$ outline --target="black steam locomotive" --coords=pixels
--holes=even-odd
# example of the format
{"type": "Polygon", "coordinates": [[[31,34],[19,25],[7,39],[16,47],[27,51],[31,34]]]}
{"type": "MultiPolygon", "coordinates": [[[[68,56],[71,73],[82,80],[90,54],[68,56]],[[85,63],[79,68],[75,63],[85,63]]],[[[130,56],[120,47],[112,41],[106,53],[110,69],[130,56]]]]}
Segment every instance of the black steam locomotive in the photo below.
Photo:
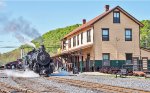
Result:
{"type": "Polygon", "coordinates": [[[35,48],[31,51],[27,53],[26,57],[25,55],[25,59],[24,62],[26,66],[27,64],[27,67],[31,70],[32,70],[40,75],[47,75],[53,73],[54,66],[51,57],[50,59],[50,55],[45,51],[45,49],[44,45],[41,45],[39,49],[36,50],[35,48]]]}

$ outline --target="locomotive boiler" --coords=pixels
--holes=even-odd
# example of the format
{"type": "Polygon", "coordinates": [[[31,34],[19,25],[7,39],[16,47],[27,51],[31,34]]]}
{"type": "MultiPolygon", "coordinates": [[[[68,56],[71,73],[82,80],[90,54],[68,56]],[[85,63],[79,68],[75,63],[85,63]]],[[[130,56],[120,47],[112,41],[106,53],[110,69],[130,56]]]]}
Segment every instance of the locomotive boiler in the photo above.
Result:
{"type": "Polygon", "coordinates": [[[50,56],[45,50],[45,49],[44,45],[41,45],[39,49],[35,49],[35,48],[31,51],[27,53],[26,57],[25,55],[25,61],[24,59],[25,66],[26,64],[29,69],[34,71],[34,72],[39,74],[40,75],[47,75],[47,76],[52,73],[53,73],[53,69],[54,67],[53,62],[50,56]]]}

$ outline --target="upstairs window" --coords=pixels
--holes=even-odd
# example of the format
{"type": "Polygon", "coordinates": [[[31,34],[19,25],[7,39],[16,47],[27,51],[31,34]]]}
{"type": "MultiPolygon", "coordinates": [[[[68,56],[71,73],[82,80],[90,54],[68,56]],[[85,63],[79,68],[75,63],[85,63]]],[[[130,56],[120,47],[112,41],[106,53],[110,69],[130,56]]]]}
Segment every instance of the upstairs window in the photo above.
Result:
{"type": "Polygon", "coordinates": [[[132,41],[132,29],[125,29],[125,41],[132,41]]]}
{"type": "Polygon", "coordinates": [[[71,37],[68,41],[68,47],[71,48],[71,37]]]}
{"type": "Polygon", "coordinates": [[[83,31],[81,34],[81,44],[83,44],[83,31]]]}
{"type": "Polygon", "coordinates": [[[77,45],[79,45],[79,35],[77,35],[77,45]]]}
{"type": "Polygon", "coordinates": [[[91,42],[91,29],[89,30],[87,30],[87,42],[91,42]]]}
{"type": "Polygon", "coordinates": [[[73,47],[76,46],[76,36],[74,36],[73,39],[73,47]]]}
{"type": "Polygon", "coordinates": [[[102,31],[102,41],[109,41],[109,29],[107,28],[103,28],[102,31]]]}
{"type": "Polygon", "coordinates": [[[63,49],[66,49],[66,40],[64,40],[63,43],[63,49]]]}
{"type": "Polygon", "coordinates": [[[118,11],[114,11],[113,14],[113,23],[120,23],[120,12],[118,11]]]}

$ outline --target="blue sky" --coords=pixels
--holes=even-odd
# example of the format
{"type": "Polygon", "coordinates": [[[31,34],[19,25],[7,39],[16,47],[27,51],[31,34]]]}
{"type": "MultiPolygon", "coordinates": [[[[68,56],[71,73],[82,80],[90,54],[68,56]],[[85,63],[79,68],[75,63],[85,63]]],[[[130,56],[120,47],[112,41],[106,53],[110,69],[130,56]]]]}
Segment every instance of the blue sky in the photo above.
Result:
{"type": "MultiPolygon", "coordinates": [[[[150,6],[150,1],[148,0],[80,0],[32,0],[4,0],[2,1],[0,0],[0,13],[6,15],[11,19],[17,18],[21,16],[22,17],[31,23],[31,25],[35,28],[42,34],[50,30],[57,28],[63,27],[74,24],[81,23],[83,18],[87,19],[87,21],[91,19],[104,12],[104,7],[106,4],[110,5],[110,8],[112,8],[118,5],[120,6],[132,15],[139,20],[149,19],[150,21],[150,10],[149,12],[150,6]]],[[[4,41],[2,42],[0,42],[0,47],[3,46],[18,46],[22,44],[11,34],[0,34],[0,41],[4,41]]],[[[13,49],[10,49],[0,48],[0,53],[3,53],[11,50],[13,49]]]]}

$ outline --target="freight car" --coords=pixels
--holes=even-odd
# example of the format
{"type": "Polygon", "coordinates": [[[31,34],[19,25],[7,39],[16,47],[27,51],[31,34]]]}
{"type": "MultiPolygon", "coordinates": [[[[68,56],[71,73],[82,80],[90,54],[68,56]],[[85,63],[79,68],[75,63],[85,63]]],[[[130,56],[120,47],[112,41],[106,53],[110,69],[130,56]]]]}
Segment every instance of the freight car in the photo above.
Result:
{"type": "Polygon", "coordinates": [[[18,59],[15,61],[10,62],[6,64],[5,65],[5,69],[22,69],[23,68],[22,63],[22,59],[18,59]]]}
{"type": "Polygon", "coordinates": [[[29,69],[34,71],[34,72],[39,74],[40,75],[47,75],[47,76],[52,73],[53,73],[54,67],[53,61],[52,60],[50,56],[46,51],[44,45],[41,45],[39,49],[35,49],[35,48],[31,51],[27,53],[26,57],[25,55],[24,63],[29,69]]]}

